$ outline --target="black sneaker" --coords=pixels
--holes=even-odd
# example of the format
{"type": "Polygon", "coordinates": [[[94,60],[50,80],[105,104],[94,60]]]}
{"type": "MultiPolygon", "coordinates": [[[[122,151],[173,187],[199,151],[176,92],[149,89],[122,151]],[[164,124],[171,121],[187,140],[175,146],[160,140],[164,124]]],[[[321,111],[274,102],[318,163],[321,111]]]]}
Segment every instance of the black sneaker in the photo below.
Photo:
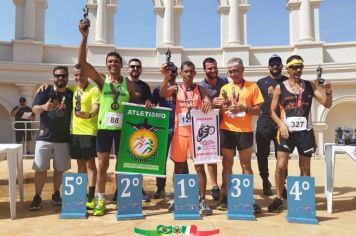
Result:
{"type": "Polygon", "coordinates": [[[151,201],[149,197],[143,189],[142,190],[142,201],[146,202],[150,202],[151,201]]]}
{"type": "Polygon", "coordinates": [[[117,189],[116,189],[113,197],[112,201],[115,205],[117,202],[117,189]]]}
{"type": "Polygon", "coordinates": [[[266,196],[272,196],[273,194],[271,187],[272,187],[272,186],[269,180],[268,179],[264,181],[263,182],[263,194],[266,196]]]}
{"type": "Polygon", "coordinates": [[[222,201],[218,204],[217,209],[218,210],[222,211],[226,211],[228,208],[227,201],[227,197],[223,197],[222,201]]]}
{"type": "Polygon", "coordinates": [[[59,191],[55,191],[53,195],[52,193],[52,204],[56,206],[58,206],[62,204],[62,200],[60,196],[60,192],[59,191]]]}
{"type": "Polygon", "coordinates": [[[163,189],[158,189],[156,193],[154,195],[154,199],[164,199],[165,197],[165,190],[163,189]]]}
{"type": "Polygon", "coordinates": [[[214,200],[219,200],[220,198],[220,188],[218,186],[214,186],[211,191],[211,195],[214,200]]]}
{"type": "Polygon", "coordinates": [[[276,197],[272,203],[272,204],[268,206],[268,212],[277,213],[281,212],[282,210],[283,212],[283,199],[276,197]]]}
{"type": "Polygon", "coordinates": [[[175,210],[175,205],[174,200],[171,200],[170,202],[170,206],[168,208],[168,212],[173,213],[175,210]]]}
{"type": "Polygon", "coordinates": [[[31,202],[30,207],[29,209],[32,210],[39,210],[40,208],[41,202],[42,200],[39,194],[35,194],[34,198],[33,196],[33,201],[31,202]]]}
{"type": "Polygon", "coordinates": [[[253,206],[253,213],[262,213],[262,209],[261,208],[258,204],[254,203],[253,206]]]}
{"type": "Polygon", "coordinates": [[[283,193],[284,194],[282,194],[284,199],[287,199],[288,193],[287,195],[287,190],[284,186],[283,193]]]}

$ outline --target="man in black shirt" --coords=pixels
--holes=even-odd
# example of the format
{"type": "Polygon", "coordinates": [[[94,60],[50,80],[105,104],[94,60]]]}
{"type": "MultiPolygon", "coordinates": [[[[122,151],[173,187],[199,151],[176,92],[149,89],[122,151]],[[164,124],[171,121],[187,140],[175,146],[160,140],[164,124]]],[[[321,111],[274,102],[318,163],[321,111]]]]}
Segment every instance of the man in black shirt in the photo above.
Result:
{"type": "MultiPolygon", "coordinates": [[[[19,105],[15,107],[14,108],[11,112],[11,116],[15,116],[15,121],[24,121],[26,122],[34,120],[35,115],[32,111],[32,108],[28,107],[26,103],[26,98],[22,96],[19,100],[19,105]]],[[[15,131],[16,143],[21,143],[25,140],[25,149],[28,155],[31,153],[31,142],[32,138],[31,131],[26,131],[26,135],[24,130],[17,130],[15,131]]],[[[26,123],[18,122],[20,123],[15,123],[15,128],[18,129],[26,129],[31,129],[31,125],[30,123],[26,123]]]]}
{"type": "MultiPolygon", "coordinates": [[[[276,136],[278,128],[274,121],[272,120],[271,115],[270,108],[273,94],[275,86],[280,83],[288,79],[289,78],[281,74],[283,66],[281,58],[278,55],[274,54],[269,58],[269,65],[268,67],[271,74],[266,77],[262,78],[258,80],[257,84],[261,91],[264,98],[264,102],[261,108],[261,114],[258,119],[257,124],[256,132],[257,156],[259,172],[263,182],[263,191],[264,195],[269,196],[273,195],[271,188],[271,184],[269,180],[268,157],[270,153],[270,144],[273,140],[275,148],[277,144],[276,136]]],[[[278,110],[279,116],[281,112],[278,110]]]]}
{"type": "Polygon", "coordinates": [[[41,92],[37,93],[33,103],[32,111],[36,114],[40,115],[40,128],[36,143],[34,163],[32,168],[36,171],[34,181],[36,193],[30,206],[30,210],[35,210],[40,209],[41,201],[42,200],[41,195],[47,176],[47,172],[50,168],[50,159],[53,159],[53,186],[54,192],[52,195],[52,205],[61,205],[61,199],[59,190],[61,185],[63,172],[64,172],[70,168],[70,152],[69,148],[70,136],[70,125],[72,110],[72,103],[73,93],[66,88],[68,81],[68,68],[65,66],[56,66],[53,70],[53,74],[54,86],[49,86],[41,92]]]}

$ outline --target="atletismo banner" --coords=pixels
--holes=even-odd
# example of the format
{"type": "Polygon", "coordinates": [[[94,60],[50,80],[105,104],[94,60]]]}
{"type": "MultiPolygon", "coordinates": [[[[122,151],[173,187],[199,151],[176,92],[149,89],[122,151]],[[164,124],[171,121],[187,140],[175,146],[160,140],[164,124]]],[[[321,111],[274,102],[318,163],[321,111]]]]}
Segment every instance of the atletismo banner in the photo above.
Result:
{"type": "Polygon", "coordinates": [[[117,173],[130,173],[165,177],[166,159],[166,152],[168,137],[169,115],[170,108],[157,107],[150,109],[146,109],[143,105],[139,105],[130,103],[123,103],[124,107],[123,116],[123,123],[121,133],[120,144],[116,169],[117,173]]]}
{"type": "Polygon", "coordinates": [[[192,110],[191,114],[192,116],[192,128],[193,150],[193,160],[194,164],[198,164],[215,163],[221,161],[220,152],[220,147],[219,124],[219,109],[214,109],[207,113],[204,113],[200,110],[192,110]]]}

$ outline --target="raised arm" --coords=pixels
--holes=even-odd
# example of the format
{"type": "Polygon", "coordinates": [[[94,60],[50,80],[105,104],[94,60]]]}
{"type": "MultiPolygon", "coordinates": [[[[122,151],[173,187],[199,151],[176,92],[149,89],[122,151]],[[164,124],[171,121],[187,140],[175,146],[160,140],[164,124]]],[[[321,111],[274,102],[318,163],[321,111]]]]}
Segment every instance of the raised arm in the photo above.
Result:
{"type": "Polygon", "coordinates": [[[105,76],[97,71],[95,69],[92,65],[87,62],[86,57],[87,38],[89,33],[89,27],[85,27],[85,23],[81,22],[80,21],[79,29],[83,37],[79,48],[78,61],[82,68],[83,73],[91,79],[96,83],[100,91],[102,90],[105,78],[105,76]]]}
{"type": "Polygon", "coordinates": [[[164,98],[171,97],[172,97],[176,95],[177,87],[176,85],[171,85],[169,84],[170,76],[167,66],[166,62],[165,64],[162,64],[160,68],[161,73],[164,78],[161,84],[160,91],[159,93],[161,97],[166,97],[164,98]]]}
{"type": "Polygon", "coordinates": [[[323,107],[330,108],[332,105],[332,93],[331,84],[327,81],[325,80],[324,84],[322,85],[322,89],[323,87],[325,91],[325,95],[324,96],[318,88],[317,90],[317,84],[315,83],[311,83],[313,89],[314,95],[314,96],[317,100],[317,101],[323,105],[325,106],[323,107]]]}

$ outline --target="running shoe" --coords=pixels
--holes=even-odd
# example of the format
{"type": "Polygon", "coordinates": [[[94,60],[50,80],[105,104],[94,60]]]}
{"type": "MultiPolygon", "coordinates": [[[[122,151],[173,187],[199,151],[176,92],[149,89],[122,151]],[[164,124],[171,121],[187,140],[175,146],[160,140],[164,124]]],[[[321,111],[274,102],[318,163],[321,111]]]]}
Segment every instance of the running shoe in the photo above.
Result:
{"type": "Polygon", "coordinates": [[[227,197],[223,197],[223,198],[219,204],[218,203],[217,209],[221,211],[226,211],[228,208],[227,201],[227,197]]]}
{"type": "Polygon", "coordinates": [[[59,191],[55,191],[52,195],[52,204],[56,206],[60,206],[62,203],[62,199],[61,199],[59,191]]]}
{"type": "Polygon", "coordinates": [[[93,211],[93,215],[96,216],[103,216],[105,214],[106,206],[106,200],[104,199],[99,199],[98,198],[97,203],[93,211]]]}
{"type": "Polygon", "coordinates": [[[42,200],[39,194],[35,194],[34,198],[33,196],[33,201],[31,202],[30,207],[29,209],[32,210],[39,210],[40,208],[41,202],[42,200]]]}
{"type": "Polygon", "coordinates": [[[283,209],[283,199],[276,197],[272,203],[272,204],[268,206],[268,211],[274,213],[278,213],[282,211],[283,209]]]}
{"type": "Polygon", "coordinates": [[[219,200],[220,198],[220,188],[217,186],[213,186],[212,190],[211,191],[211,195],[214,200],[219,200]]]}
{"type": "Polygon", "coordinates": [[[203,215],[212,215],[212,213],[213,213],[211,209],[207,203],[205,199],[202,199],[200,202],[199,206],[200,208],[200,213],[203,215]]]}

